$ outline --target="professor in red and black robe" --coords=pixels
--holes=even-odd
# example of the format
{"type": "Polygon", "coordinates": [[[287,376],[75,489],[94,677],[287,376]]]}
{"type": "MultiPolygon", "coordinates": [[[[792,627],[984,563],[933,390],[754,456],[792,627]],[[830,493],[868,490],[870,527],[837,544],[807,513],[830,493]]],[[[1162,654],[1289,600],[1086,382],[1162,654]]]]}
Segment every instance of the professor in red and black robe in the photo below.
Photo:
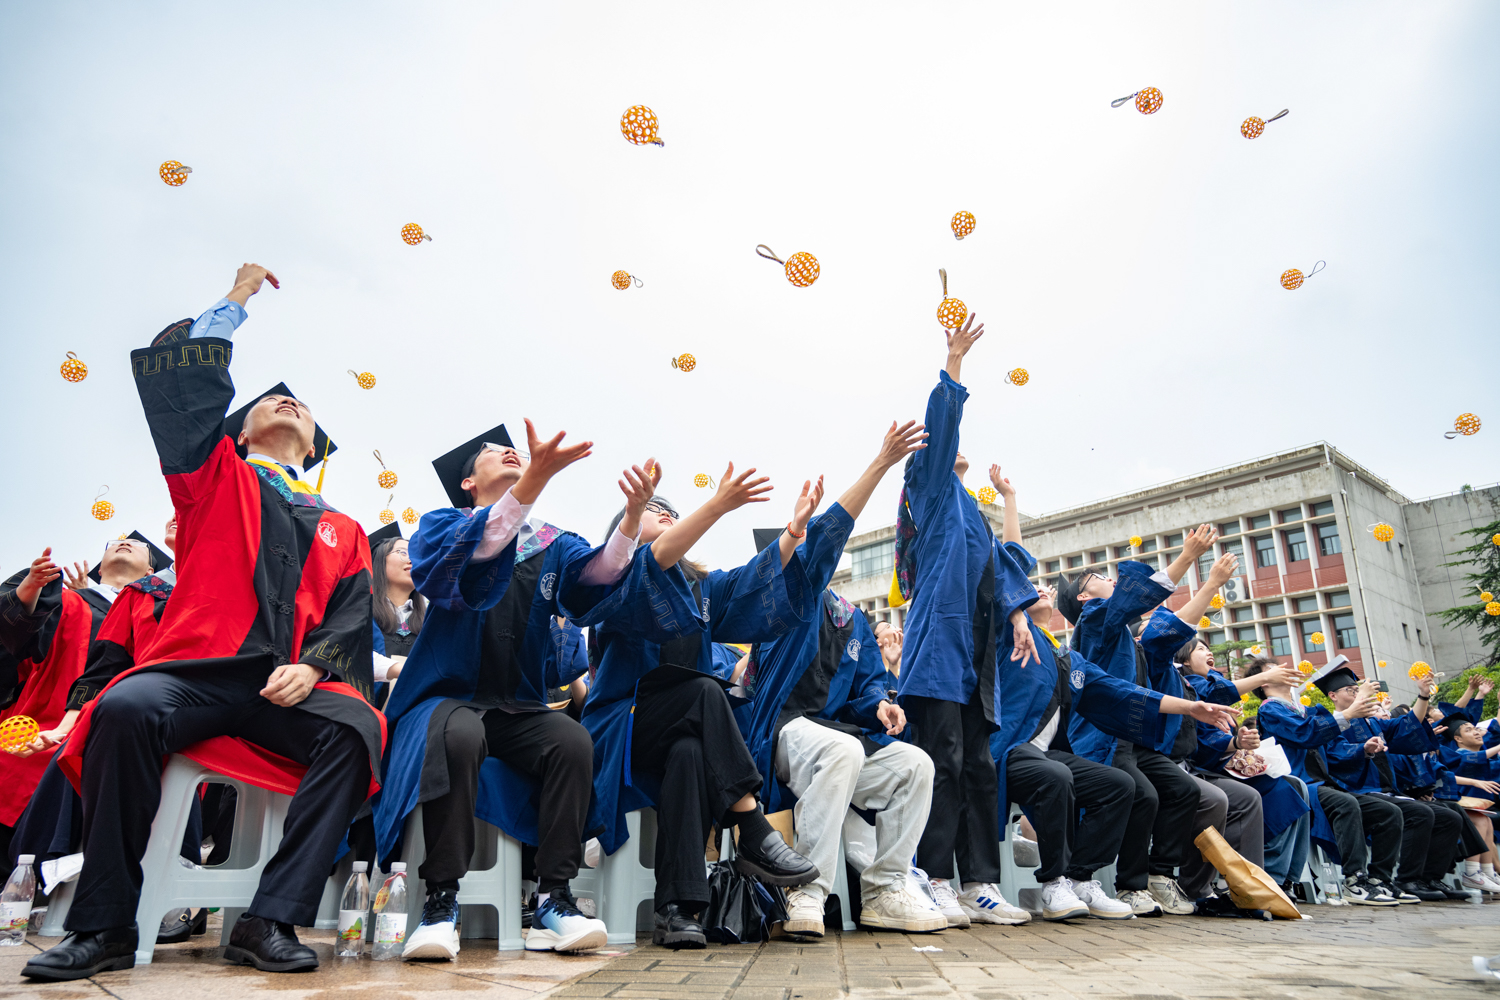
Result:
{"type": "Polygon", "coordinates": [[[317,955],[296,940],[293,925],[312,925],[326,877],[348,824],[373,790],[384,737],[383,719],[372,707],[371,575],[367,540],[356,521],[331,509],[299,476],[332,450],[307,407],[281,385],[226,420],[233,393],[230,334],[245,318],[244,303],[273,275],[257,265],[245,265],[230,293],[195,322],[177,322],[131,356],[133,374],[178,517],[178,582],[151,644],[137,652],[137,666],[117,676],[84,711],[63,749],[59,765],[79,782],[84,802],[84,863],[63,943],[28,962],[23,975],[68,980],[133,965],[142,859],[159,802],[162,758],[178,751],[269,788],[301,768],[278,849],[265,867],[257,894],[233,930],[225,958],[270,972],[316,968],[317,955]]]}

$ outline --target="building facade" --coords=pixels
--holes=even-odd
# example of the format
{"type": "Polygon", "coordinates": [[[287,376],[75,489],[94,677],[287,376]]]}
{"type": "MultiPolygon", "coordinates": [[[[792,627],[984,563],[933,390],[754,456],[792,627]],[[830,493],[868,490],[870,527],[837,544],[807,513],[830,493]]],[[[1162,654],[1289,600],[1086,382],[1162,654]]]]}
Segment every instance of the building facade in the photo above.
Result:
{"type": "MultiPolygon", "coordinates": [[[[1166,606],[1180,608],[1205,581],[1216,557],[1232,551],[1240,558],[1238,574],[1220,590],[1226,605],[1210,614],[1207,642],[1250,641],[1284,662],[1323,664],[1333,655],[1346,655],[1357,673],[1388,682],[1394,699],[1408,702],[1416,693],[1406,671],[1419,659],[1451,677],[1484,658],[1475,629],[1451,630],[1434,617],[1437,611],[1478,597],[1466,594],[1461,570],[1445,566],[1444,555],[1473,542],[1458,532],[1494,520],[1500,510],[1500,489],[1493,487],[1415,503],[1328,443],[1318,443],[1041,516],[1021,515],[1024,544],[1037,560],[1036,578],[1050,582],[1088,570],[1113,576],[1120,561],[1140,561],[1164,569],[1181,554],[1185,533],[1206,522],[1220,530],[1220,540],[1188,570],[1166,606]],[[1376,541],[1372,530],[1383,523],[1393,528],[1391,541],[1376,541]]],[[[832,588],[876,617],[901,623],[906,609],[889,607],[888,596],[894,558],[894,525],[852,537],[846,549],[850,565],[834,576],[832,588]]],[[[1060,615],[1054,615],[1051,629],[1061,637],[1070,630],[1060,615]]],[[[999,534],[1001,507],[985,508],[999,534]]]]}

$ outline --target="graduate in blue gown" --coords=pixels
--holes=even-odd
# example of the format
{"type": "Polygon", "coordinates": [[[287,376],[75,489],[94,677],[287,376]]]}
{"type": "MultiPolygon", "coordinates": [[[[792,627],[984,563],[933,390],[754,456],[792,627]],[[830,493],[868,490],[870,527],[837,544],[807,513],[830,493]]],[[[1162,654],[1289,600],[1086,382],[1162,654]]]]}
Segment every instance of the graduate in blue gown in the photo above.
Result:
{"type": "Polygon", "coordinates": [[[914,422],[892,423],[877,454],[860,478],[824,513],[809,521],[806,539],[794,540],[782,529],[755,529],[757,549],[795,542],[810,584],[820,595],[815,613],[782,637],[754,645],[746,683],[753,691],[746,741],[766,785],[761,794],[769,810],[795,809],[796,851],[818,866],[818,879],[789,893],[786,932],[817,937],[823,935],[823,910],[835,876],[844,821],[850,807],[875,812],[875,849],[872,863],[861,872],[860,922],[866,926],[915,932],[945,929],[949,921],[915,898],[907,888],[908,870],[929,813],[933,764],[924,752],[905,743],[905,715],[892,696],[893,681],[865,615],[828,588],[856,519],[886,472],[923,446],[924,428],[914,422]]]}
{"type": "Polygon", "coordinates": [[[491,429],[433,462],[454,506],[426,513],[409,545],[415,585],[431,603],[429,614],[386,708],[390,731],[385,783],[374,816],[380,858],[399,857],[406,818],[421,805],[426,854],[417,874],[427,885],[421,924],[405,942],[404,959],[457,957],[457,892],[474,851],[476,815],[535,848],[540,900],[527,941],[528,950],[575,950],[602,945],[608,936],[602,923],[580,913],[568,887],[582,860],[583,842],[598,824],[591,812],[593,745],[581,724],[550,706],[565,680],[552,629],[565,604],[584,611],[607,599],[624,600],[642,574],[632,572],[636,533],[653,485],[639,469],[627,470],[621,484],[627,498],[626,520],[602,547],[528,515],[549,478],[588,454],[590,445],[538,440],[528,420],[529,459],[513,447],[503,426],[491,429]]]}
{"type": "Polygon", "coordinates": [[[947,333],[947,363],[928,399],[925,421],[929,447],[908,459],[898,508],[895,579],[890,604],[912,603],[905,622],[903,667],[899,682],[900,702],[913,728],[913,741],[931,757],[935,771],[931,810],[915,863],[929,874],[936,900],[953,923],[992,919],[994,908],[980,899],[981,889],[1001,881],[995,774],[988,743],[999,716],[993,701],[995,657],[993,530],[962,480],[970,465],[959,449],[959,430],[969,392],[960,382],[961,361],[984,332],[971,314],[964,325],[947,333]],[[952,885],[960,873],[964,883],[952,885]]]}
{"type": "Polygon", "coordinates": [[[1111,898],[1093,875],[1114,860],[1136,806],[1133,781],[1124,771],[1073,754],[1067,739],[1072,715],[1084,714],[1102,731],[1135,743],[1153,744],[1162,738],[1169,716],[1192,714],[1206,727],[1230,727],[1232,716],[1222,707],[1163,694],[1112,675],[1058,642],[1048,628],[1054,609],[1055,591],[1045,583],[1034,585],[1028,580],[1036,561],[1022,545],[1013,491],[995,468],[991,480],[1005,486],[1006,509],[1003,539],[996,546],[996,621],[1003,621],[998,647],[995,702],[1002,707],[1000,728],[990,739],[999,783],[1002,824],[1012,801],[1020,804],[1035,830],[1042,863],[1036,878],[1043,886],[1041,902],[1044,919],[1059,920],[1088,915],[1106,919],[1129,919],[1135,911],[1130,902],[1111,898]]]}
{"type": "MultiPolygon", "coordinates": [[[[710,828],[715,823],[739,826],[737,867],[775,885],[798,885],[817,877],[817,869],[790,849],[766,821],[755,796],[763,784],[737,725],[722,682],[713,674],[713,642],[758,642],[779,637],[812,615],[818,597],[791,545],[770,547],[741,568],[710,572],[684,559],[687,551],[721,516],[745,504],[768,500],[768,478],[752,479],[754,468],[736,477],[731,464],[712,499],[683,519],[663,497],[653,497],[643,519],[638,570],[651,585],[650,599],[607,599],[571,620],[593,629],[599,660],[581,721],[593,737],[595,785],[604,829],[598,837],[606,854],[618,851],[628,838],[627,812],[657,806],[655,943],[674,948],[703,947],[707,938],[696,916],[710,899],[703,855],[710,828]]],[[[801,537],[819,498],[807,484],[787,532],[801,537]]]]}

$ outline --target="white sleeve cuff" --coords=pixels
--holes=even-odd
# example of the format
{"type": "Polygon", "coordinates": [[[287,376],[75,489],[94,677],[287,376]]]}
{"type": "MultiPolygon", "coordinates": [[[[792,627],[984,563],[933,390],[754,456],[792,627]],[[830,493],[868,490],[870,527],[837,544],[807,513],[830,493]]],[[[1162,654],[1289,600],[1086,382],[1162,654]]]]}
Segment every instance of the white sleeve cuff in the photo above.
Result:
{"type": "Polygon", "coordinates": [[[635,539],[629,538],[617,527],[601,552],[596,555],[581,572],[579,578],[580,585],[591,586],[611,585],[623,578],[633,558],[639,536],[639,529],[635,539]]]}
{"type": "Polygon", "coordinates": [[[1150,577],[1151,581],[1169,590],[1175,590],[1177,585],[1170,578],[1164,570],[1159,570],[1150,577]]]}
{"type": "Polygon", "coordinates": [[[1332,713],[1333,717],[1338,724],[1341,732],[1347,729],[1352,724],[1352,720],[1347,719],[1341,711],[1336,711],[1332,713]]]}
{"type": "Polygon", "coordinates": [[[373,679],[375,683],[381,683],[389,680],[388,672],[390,667],[396,663],[395,659],[373,651],[373,679]]]}
{"type": "Polygon", "coordinates": [[[494,560],[516,536],[522,523],[529,517],[532,505],[521,505],[508,490],[502,498],[491,505],[482,539],[476,547],[471,562],[480,563],[494,560]]]}

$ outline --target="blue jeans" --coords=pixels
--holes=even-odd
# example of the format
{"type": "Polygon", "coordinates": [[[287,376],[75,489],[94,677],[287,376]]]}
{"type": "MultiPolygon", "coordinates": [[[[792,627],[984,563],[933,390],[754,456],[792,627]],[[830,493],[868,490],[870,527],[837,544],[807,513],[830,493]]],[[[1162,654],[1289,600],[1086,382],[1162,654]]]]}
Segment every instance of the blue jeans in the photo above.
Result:
{"type": "MultiPolygon", "coordinates": [[[[1308,857],[1310,846],[1310,825],[1312,813],[1307,812],[1265,844],[1264,869],[1278,884],[1300,877],[1308,857]]],[[[1291,774],[1283,778],[1292,784],[1304,800],[1308,802],[1308,789],[1304,782],[1291,774]]]]}

